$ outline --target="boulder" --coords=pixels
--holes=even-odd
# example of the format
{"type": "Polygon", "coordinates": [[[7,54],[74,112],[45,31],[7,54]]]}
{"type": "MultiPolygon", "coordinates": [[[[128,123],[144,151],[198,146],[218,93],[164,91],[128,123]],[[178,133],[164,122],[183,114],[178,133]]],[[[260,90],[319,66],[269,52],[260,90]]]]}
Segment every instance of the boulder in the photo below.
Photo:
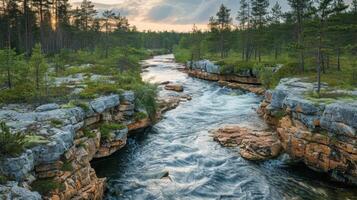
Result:
{"type": "Polygon", "coordinates": [[[35,109],[36,112],[41,112],[53,110],[59,109],[60,107],[59,105],[55,103],[50,103],[52,104],[48,104],[42,105],[40,106],[35,109]]]}
{"type": "Polygon", "coordinates": [[[272,132],[266,131],[253,130],[248,128],[244,128],[237,125],[230,125],[213,131],[214,139],[224,146],[229,146],[233,147],[238,146],[240,147],[240,155],[244,158],[250,160],[265,160],[270,159],[276,157],[280,154],[282,147],[280,142],[276,134],[272,132]]]}
{"type": "Polygon", "coordinates": [[[178,92],[183,92],[183,90],[184,90],[182,85],[178,84],[167,84],[166,86],[165,84],[165,89],[168,90],[170,90],[178,92]]]}
{"type": "Polygon", "coordinates": [[[34,192],[22,187],[19,187],[17,182],[9,182],[5,185],[0,185],[0,199],[5,200],[42,200],[42,198],[40,194],[36,192],[34,192]]]}
{"type": "Polygon", "coordinates": [[[334,103],[327,106],[322,116],[321,121],[321,127],[334,133],[338,134],[342,134],[346,133],[346,128],[347,128],[349,133],[350,133],[354,136],[356,136],[356,131],[352,131],[356,129],[357,129],[357,104],[355,103],[343,103],[337,102],[339,103],[334,103]]]}
{"type": "Polygon", "coordinates": [[[119,99],[119,95],[109,95],[111,96],[106,96],[98,98],[90,102],[90,105],[95,112],[97,113],[101,113],[107,109],[109,109],[119,105],[120,103],[119,99]]]}
{"type": "Polygon", "coordinates": [[[201,60],[199,61],[189,62],[188,61],[187,66],[192,66],[192,69],[194,69],[210,73],[215,74],[220,74],[221,72],[220,66],[219,65],[215,65],[214,63],[208,60],[201,60]]]}
{"type": "Polygon", "coordinates": [[[34,148],[33,149],[35,156],[36,165],[39,164],[50,163],[60,159],[61,155],[66,151],[72,146],[74,139],[75,131],[72,127],[67,127],[67,130],[62,130],[55,128],[48,130],[54,133],[49,140],[51,141],[45,145],[41,145],[34,148]]]}
{"type": "Polygon", "coordinates": [[[124,102],[127,102],[134,103],[135,99],[135,93],[132,91],[126,91],[121,95],[122,97],[124,102]]]}
{"type": "Polygon", "coordinates": [[[284,108],[290,110],[288,111],[294,112],[301,113],[309,115],[317,115],[315,114],[321,115],[325,107],[324,106],[324,105],[317,104],[308,100],[307,100],[300,96],[288,96],[288,97],[284,99],[282,103],[284,108]]]}
{"type": "Polygon", "coordinates": [[[3,174],[17,181],[24,181],[32,170],[34,169],[35,162],[33,153],[31,150],[27,150],[27,151],[20,155],[20,156],[12,158],[8,158],[0,159],[0,170],[1,174],[3,174]]]}

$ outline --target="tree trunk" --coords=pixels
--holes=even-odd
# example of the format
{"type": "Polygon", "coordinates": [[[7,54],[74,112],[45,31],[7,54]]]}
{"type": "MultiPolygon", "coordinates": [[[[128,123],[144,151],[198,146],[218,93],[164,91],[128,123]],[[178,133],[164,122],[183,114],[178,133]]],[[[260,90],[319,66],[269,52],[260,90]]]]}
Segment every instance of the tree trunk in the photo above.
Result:
{"type": "Polygon", "coordinates": [[[325,58],[324,54],[320,52],[321,61],[320,59],[321,63],[321,65],[322,73],[325,74],[325,58]]]}
{"type": "Polygon", "coordinates": [[[320,47],[318,49],[317,55],[318,59],[317,72],[317,92],[320,97],[321,83],[321,54],[320,56],[321,52],[320,47]]]}
{"type": "Polygon", "coordinates": [[[220,35],[220,47],[221,59],[225,58],[224,57],[224,48],[223,50],[224,46],[224,43],[223,45],[224,39],[223,32],[221,32],[220,35]]]}
{"type": "Polygon", "coordinates": [[[337,50],[337,70],[340,71],[341,71],[340,58],[341,51],[339,47],[337,50]]]}
{"type": "Polygon", "coordinates": [[[39,82],[39,66],[36,66],[36,88],[38,91],[40,87],[39,82]]]}

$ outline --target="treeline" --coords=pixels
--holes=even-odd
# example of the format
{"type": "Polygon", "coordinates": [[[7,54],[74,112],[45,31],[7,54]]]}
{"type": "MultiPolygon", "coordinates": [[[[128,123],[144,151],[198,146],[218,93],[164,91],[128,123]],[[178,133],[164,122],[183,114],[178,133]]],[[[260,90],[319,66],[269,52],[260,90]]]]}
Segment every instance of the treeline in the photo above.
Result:
{"type": "Polygon", "coordinates": [[[356,60],[357,50],[357,0],[353,0],[351,4],[347,4],[342,0],[323,0],[319,1],[305,0],[286,0],[291,9],[284,13],[278,1],[271,7],[268,0],[240,0],[240,7],[238,13],[234,16],[230,9],[222,4],[217,14],[209,19],[209,31],[202,31],[194,27],[192,33],[182,39],[175,53],[184,60],[198,60],[204,58],[219,60],[224,64],[229,64],[233,66],[241,65],[245,67],[254,63],[262,63],[267,65],[276,63],[294,65],[290,70],[302,73],[317,69],[318,77],[320,81],[320,73],[324,73],[333,66],[339,72],[342,66],[341,56],[349,56],[351,61],[356,60]],[[236,21],[232,20],[235,16],[236,21]]]}
{"type": "Polygon", "coordinates": [[[162,48],[169,49],[179,41],[179,34],[172,32],[138,32],[135,26],[130,25],[127,18],[119,13],[116,14],[111,11],[106,11],[100,15],[95,9],[91,1],[85,0],[81,3],[80,7],[72,8],[67,0],[0,0],[0,48],[14,49],[18,53],[24,53],[29,56],[33,47],[37,43],[41,44],[43,53],[50,54],[57,53],[62,49],[78,50],[81,49],[93,50],[97,47],[106,49],[112,47],[125,46],[154,49],[162,48]]]}

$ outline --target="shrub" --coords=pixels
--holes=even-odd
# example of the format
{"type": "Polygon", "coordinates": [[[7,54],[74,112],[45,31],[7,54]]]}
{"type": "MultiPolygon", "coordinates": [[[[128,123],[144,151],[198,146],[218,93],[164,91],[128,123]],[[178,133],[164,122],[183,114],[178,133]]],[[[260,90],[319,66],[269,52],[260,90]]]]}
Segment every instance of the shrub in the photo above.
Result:
{"type": "Polygon", "coordinates": [[[59,127],[63,125],[63,122],[61,120],[57,119],[51,119],[50,122],[52,126],[59,127]]]}
{"type": "Polygon", "coordinates": [[[32,189],[35,191],[39,192],[40,194],[45,196],[50,194],[50,192],[57,190],[63,191],[65,189],[65,185],[64,184],[57,181],[52,178],[47,178],[49,179],[38,179],[34,181],[31,185],[32,189]]]}
{"type": "Polygon", "coordinates": [[[70,108],[79,107],[81,108],[86,112],[90,110],[89,104],[86,102],[85,102],[78,100],[72,100],[67,103],[68,104],[62,105],[62,108],[70,108]]]}
{"type": "Polygon", "coordinates": [[[134,117],[135,121],[139,121],[144,119],[148,117],[148,115],[144,112],[138,112],[134,114],[134,117]]]}
{"type": "Polygon", "coordinates": [[[0,184],[6,184],[6,183],[8,180],[9,179],[5,176],[0,174],[0,184]]]}
{"type": "Polygon", "coordinates": [[[151,120],[154,120],[156,116],[157,108],[158,107],[156,99],[157,93],[157,85],[147,84],[145,85],[141,85],[137,87],[134,89],[136,97],[135,103],[138,108],[142,108],[146,110],[144,111],[147,111],[148,115],[151,120]]]}
{"type": "Polygon", "coordinates": [[[276,80],[275,80],[273,72],[271,68],[262,68],[259,72],[259,78],[260,82],[266,89],[270,89],[276,84],[276,80]]]}
{"type": "Polygon", "coordinates": [[[63,164],[61,170],[64,171],[73,171],[73,167],[71,162],[67,161],[63,162],[63,164]]]}
{"type": "Polygon", "coordinates": [[[13,88],[9,89],[1,90],[0,95],[0,103],[21,103],[32,102],[34,99],[36,95],[36,93],[35,89],[32,84],[26,83],[22,83],[24,84],[17,85],[13,88]]]}
{"type": "Polygon", "coordinates": [[[83,133],[85,137],[89,138],[93,138],[97,136],[96,135],[95,132],[87,128],[85,128],[84,130],[83,128],[83,133]]]}
{"type": "Polygon", "coordinates": [[[18,132],[19,133],[11,133],[9,128],[8,128],[4,122],[0,122],[0,147],[1,145],[0,152],[0,156],[17,156],[23,152],[26,141],[26,139],[25,135],[18,132]]]}
{"type": "Polygon", "coordinates": [[[111,135],[113,131],[125,129],[126,127],[126,126],[122,124],[112,123],[105,123],[100,126],[101,137],[102,139],[107,140],[111,138],[111,135]]]}
{"type": "Polygon", "coordinates": [[[92,99],[97,97],[101,95],[106,95],[113,94],[113,93],[117,94],[119,90],[118,91],[118,86],[115,84],[108,83],[104,82],[99,82],[89,82],[87,87],[79,94],[80,98],[85,99],[92,99]]]}

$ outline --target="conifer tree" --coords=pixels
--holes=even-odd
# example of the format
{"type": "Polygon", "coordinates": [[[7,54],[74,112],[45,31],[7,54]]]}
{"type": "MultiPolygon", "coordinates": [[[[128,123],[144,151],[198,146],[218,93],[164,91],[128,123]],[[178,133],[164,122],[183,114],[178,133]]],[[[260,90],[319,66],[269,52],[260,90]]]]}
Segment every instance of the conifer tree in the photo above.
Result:
{"type": "Polygon", "coordinates": [[[31,57],[29,61],[30,70],[34,77],[34,81],[36,88],[38,91],[39,92],[44,81],[46,71],[47,72],[48,67],[44,56],[42,53],[41,46],[40,44],[36,44],[32,51],[32,53],[31,57]]]}
{"type": "Polygon", "coordinates": [[[226,55],[227,57],[227,49],[225,49],[226,37],[225,37],[227,32],[229,32],[231,28],[232,19],[230,15],[230,11],[232,11],[223,5],[225,4],[221,4],[220,8],[216,15],[216,19],[215,17],[211,17],[210,20],[210,24],[211,30],[217,33],[218,34],[219,42],[219,48],[221,56],[221,58],[224,58],[226,55]]]}

